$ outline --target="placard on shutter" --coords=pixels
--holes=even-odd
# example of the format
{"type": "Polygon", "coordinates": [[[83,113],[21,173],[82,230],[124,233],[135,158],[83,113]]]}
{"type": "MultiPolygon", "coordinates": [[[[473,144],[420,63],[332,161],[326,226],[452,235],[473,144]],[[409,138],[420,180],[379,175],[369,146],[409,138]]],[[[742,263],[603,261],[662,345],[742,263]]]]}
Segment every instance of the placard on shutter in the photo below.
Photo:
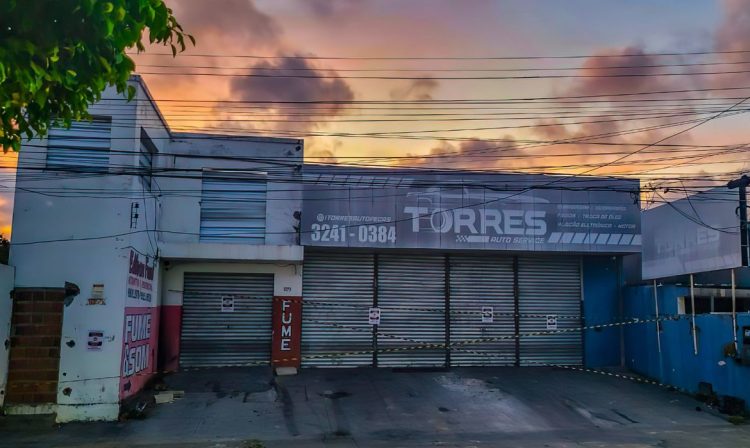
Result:
{"type": "MultiPolygon", "coordinates": [[[[581,326],[581,288],[580,257],[553,257],[519,257],[519,278],[520,312],[522,316],[520,320],[520,333],[547,331],[547,315],[556,315],[558,330],[577,328],[581,326]],[[525,316],[531,314],[536,317],[525,316]]],[[[521,338],[521,365],[533,366],[543,364],[582,365],[582,339],[580,331],[554,333],[521,338]]]]}
{"type": "Polygon", "coordinates": [[[185,273],[184,283],[180,362],[181,367],[237,365],[261,361],[266,362],[270,361],[272,312],[272,300],[274,289],[274,276],[270,274],[185,273]],[[223,299],[233,297],[233,312],[222,312],[223,299]]]}
{"type": "Polygon", "coordinates": [[[368,313],[373,304],[373,292],[374,258],[372,254],[306,253],[303,271],[303,290],[302,355],[302,367],[351,367],[372,365],[372,357],[371,353],[306,359],[306,356],[355,351],[365,351],[372,350],[372,328],[368,320],[368,313]]]}
{"type": "MultiPolygon", "coordinates": [[[[455,343],[479,338],[512,337],[514,330],[513,262],[512,257],[487,257],[450,255],[450,266],[451,343],[455,343]],[[492,322],[482,322],[482,308],[492,307],[492,322]]],[[[451,366],[461,366],[515,365],[515,342],[512,338],[495,342],[458,346],[451,349],[451,366]]]]}
{"type": "MultiPolygon", "coordinates": [[[[443,256],[379,255],[378,284],[378,304],[382,313],[379,330],[383,333],[406,339],[402,341],[392,338],[378,337],[378,348],[382,349],[408,347],[421,344],[445,344],[445,260],[443,256]],[[400,308],[418,308],[424,311],[405,310],[400,308]]],[[[445,348],[398,351],[390,353],[378,353],[378,365],[385,367],[412,367],[445,366],[445,348]]]]}

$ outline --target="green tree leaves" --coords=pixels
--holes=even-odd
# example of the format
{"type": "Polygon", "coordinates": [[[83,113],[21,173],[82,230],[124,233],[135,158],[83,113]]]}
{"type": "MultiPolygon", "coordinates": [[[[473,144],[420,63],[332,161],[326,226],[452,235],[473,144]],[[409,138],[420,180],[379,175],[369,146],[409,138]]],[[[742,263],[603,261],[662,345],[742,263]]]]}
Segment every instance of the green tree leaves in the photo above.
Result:
{"type": "Polygon", "coordinates": [[[88,105],[100,99],[102,91],[108,86],[113,86],[131,100],[136,92],[128,86],[127,81],[136,66],[124,50],[135,47],[140,51],[146,50],[143,42],[167,45],[175,55],[186,48],[185,37],[195,46],[194,36],[186,34],[163,0],[38,0],[22,2],[15,0],[0,0],[0,148],[19,150],[22,138],[43,137],[52,121],[68,126],[72,121],[89,118],[88,105]]]}

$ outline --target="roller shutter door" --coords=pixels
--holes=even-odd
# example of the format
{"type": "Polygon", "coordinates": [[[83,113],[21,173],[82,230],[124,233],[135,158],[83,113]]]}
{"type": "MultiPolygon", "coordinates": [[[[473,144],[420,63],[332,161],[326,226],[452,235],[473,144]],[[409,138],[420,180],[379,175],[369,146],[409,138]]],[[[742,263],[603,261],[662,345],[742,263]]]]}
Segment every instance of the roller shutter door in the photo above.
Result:
{"type": "MultiPolygon", "coordinates": [[[[579,257],[519,257],[519,268],[520,330],[521,334],[547,330],[545,315],[556,315],[558,330],[581,327],[581,285],[580,262],[579,257]]],[[[521,365],[537,366],[541,364],[582,365],[582,337],[580,331],[573,331],[520,338],[521,365]]]]}
{"type": "MultiPolygon", "coordinates": [[[[379,331],[405,340],[378,336],[378,349],[399,348],[432,343],[443,344],[445,340],[445,260],[443,256],[380,255],[378,266],[378,303],[382,313],[379,331]],[[417,311],[407,310],[402,308],[413,308],[422,309],[417,311]]],[[[428,350],[424,349],[392,352],[378,354],[378,365],[385,367],[420,367],[445,365],[445,348],[428,350]]]]}
{"type": "Polygon", "coordinates": [[[451,255],[450,260],[450,271],[451,343],[481,338],[510,337],[508,339],[487,343],[455,346],[451,350],[451,365],[456,366],[515,365],[515,341],[512,337],[515,331],[514,308],[514,292],[513,261],[512,257],[491,257],[457,256],[451,255]],[[481,313],[483,307],[492,307],[493,315],[492,322],[483,323],[481,313]]]}
{"type": "Polygon", "coordinates": [[[93,121],[73,121],[69,129],[62,127],[50,127],[48,137],[46,160],[47,167],[51,169],[96,172],[107,172],[109,165],[109,160],[111,141],[111,117],[94,117],[93,121]]]}
{"type": "Polygon", "coordinates": [[[259,361],[266,362],[270,361],[271,342],[271,319],[274,278],[272,274],[230,274],[208,273],[186,273],[184,278],[183,309],[180,357],[180,367],[237,365],[259,361]],[[227,296],[234,296],[234,312],[222,312],[221,299],[227,296]]]}
{"type": "Polygon", "coordinates": [[[324,355],[335,353],[373,350],[372,328],[368,323],[368,311],[373,303],[373,290],[374,258],[372,254],[309,253],[305,255],[303,274],[303,299],[302,348],[302,367],[351,367],[372,365],[372,353],[305,359],[306,356],[324,355]]]}

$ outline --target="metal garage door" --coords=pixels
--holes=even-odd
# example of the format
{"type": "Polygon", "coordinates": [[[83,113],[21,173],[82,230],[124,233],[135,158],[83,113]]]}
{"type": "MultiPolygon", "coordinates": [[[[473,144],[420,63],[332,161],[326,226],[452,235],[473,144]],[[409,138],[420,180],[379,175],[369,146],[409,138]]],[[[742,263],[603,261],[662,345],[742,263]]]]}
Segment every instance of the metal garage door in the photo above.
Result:
{"type": "Polygon", "coordinates": [[[185,273],[183,299],[183,313],[181,339],[180,367],[238,365],[250,362],[270,360],[271,340],[271,319],[274,276],[270,274],[185,273]],[[222,312],[222,297],[234,297],[234,312],[222,312]]]}
{"type": "MultiPolygon", "coordinates": [[[[378,266],[378,303],[382,313],[379,331],[408,341],[403,341],[392,338],[378,337],[378,349],[384,349],[434,343],[443,344],[445,340],[445,257],[439,256],[380,255],[378,266]],[[422,308],[420,311],[404,310],[403,307],[422,308]]],[[[437,366],[445,366],[445,349],[429,350],[421,349],[378,354],[378,365],[386,367],[437,366]]]]}
{"type": "Polygon", "coordinates": [[[302,348],[302,366],[309,367],[342,366],[348,367],[372,365],[372,354],[347,355],[309,359],[304,356],[327,354],[337,352],[372,350],[372,328],[368,323],[368,311],[373,303],[373,283],[374,267],[372,254],[360,254],[312,253],[305,255],[303,274],[303,299],[302,348]]]}
{"type": "MultiPolygon", "coordinates": [[[[557,316],[557,329],[577,328],[581,326],[581,288],[580,259],[576,257],[519,257],[519,268],[520,330],[520,334],[547,330],[546,314],[557,316]]],[[[582,337],[580,331],[574,331],[521,338],[521,364],[532,366],[547,363],[569,365],[582,365],[582,337]]]]}
{"type": "Polygon", "coordinates": [[[451,343],[459,343],[467,340],[508,336],[509,339],[490,343],[474,344],[454,347],[451,351],[451,365],[458,366],[515,365],[515,341],[512,337],[515,331],[514,306],[514,282],[512,257],[495,257],[455,256],[451,255],[450,260],[450,271],[451,343]],[[492,314],[492,322],[482,322],[482,307],[491,307],[492,314]]]}

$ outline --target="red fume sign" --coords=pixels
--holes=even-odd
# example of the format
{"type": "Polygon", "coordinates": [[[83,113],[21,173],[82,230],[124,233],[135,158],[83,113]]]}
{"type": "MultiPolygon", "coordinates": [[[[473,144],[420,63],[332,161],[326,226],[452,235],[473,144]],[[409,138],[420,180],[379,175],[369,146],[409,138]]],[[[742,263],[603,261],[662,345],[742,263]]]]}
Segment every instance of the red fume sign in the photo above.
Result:
{"type": "Polygon", "coordinates": [[[123,333],[123,343],[121,367],[120,392],[120,399],[125,398],[141,390],[156,370],[155,362],[156,348],[158,341],[158,307],[127,307],[125,311],[123,333]]]}
{"type": "Polygon", "coordinates": [[[301,297],[278,296],[273,298],[273,311],[272,316],[273,320],[272,351],[272,365],[275,367],[300,367],[301,341],[301,326],[302,310],[301,297]]]}

